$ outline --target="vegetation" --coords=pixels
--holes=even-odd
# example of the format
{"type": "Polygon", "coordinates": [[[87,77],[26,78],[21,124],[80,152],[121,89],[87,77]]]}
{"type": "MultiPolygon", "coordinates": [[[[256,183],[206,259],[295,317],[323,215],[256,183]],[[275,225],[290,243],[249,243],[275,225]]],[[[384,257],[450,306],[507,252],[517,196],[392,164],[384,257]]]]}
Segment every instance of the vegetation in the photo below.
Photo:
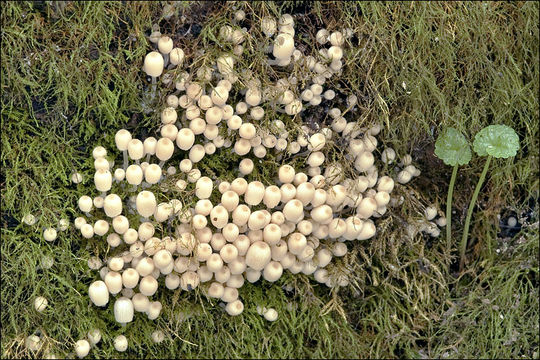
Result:
{"type": "MultiPolygon", "coordinates": [[[[181,2],[169,20],[163,19],[163,2],[8,2],[2,5],[1,110],[2,131],[1,176],[1,354],[2,358],[41,357],[49,353],[73,357],[73,344],[97,326],[104,338],[90,353],[93,357],[199,357],[328,357],[455,357],[539,358],[539,232],[538,228],[539,164],[539,6],[537,2],[405,3],[354,2],[181,2]],[[345,70],[332,86],[348,89],[359,96],[358,122],[365,123],[382,122],[384,128],[378,139],[401,155],[410,154],[423,175],[396,189],[405,199],[399,210],[390,212],[377,221],[378,235],[372,241],[356,244],[353,253],[337,266],[348,266],[355,274],[350,287],[334,292],[303,277],[285,277],[272,286],[266,283],[242,287],[242,295],[253,300],[240,317],[232,318],[197,293],[159,293],[165,312],[154,322],[139,315],[127,328],[115,324],[111,303],[107,312],[90,305],[86,287],[99,276],[86,265],[91,253],[105,254],[108,248],[94,240],[83,240],[72,226],[53,243],[43,241],[42,229],[76,217],[76,201],[93,183],[91,150],[98,145],[113,149],[115,132],[123,127],[143,138],[157,132],[160,112],[144,111],[142,99],[148,85],[140,67],[151,44],[147,38],[154,23],[184,49],[189,63],[199,63],[222,49],[215,39],[219,28],[238,8],[246,11],[247,27],[254,26],[245,48],[249,54],[256,54],[258,21],[262,15],[290,13],[296,17],[296,29],[304,44],[315,44],[315,32],[322,27],[332,30],[350,26],[356,34],[346,53],[345,70]],[[474,134],[490,124],[505,124],[515,129],[522,149],[512,159],[491,159],[491,172],[480,193],[470,232],[464,273],[458,273],[458,240],[455,236],[449,249],[443,240],[405,232],[407,223],[419,220],[428,205],[445,206],[449,180],[448,168],[434,154],[435,139],[444,128],[453,127],[465,134],[474,134]],[[277,322],[269,323],[256,313],[255,306],[270,304],[281,314],[277,322]],[[30,334],[39,334],[45,343],[37,354],[30,354],[23,343],[30,334]],[[126,334],[130,344],[126,353],[115,352],[112,342],[118,334],[126,334]],[[165,343],[153,344],[149,334],[160,328],[168,335],[165,343]],[[50,303],[43,313],[34,311],[33,300],[43,295],[50,303]],[[44,270],[40,264],[45,254],[54,257],[54,267],[44,270]],[[83,182],[75,186],[69,178],[75,169],[83,175],[83,182]],[[30,212],[39,220],[31,227],[20,220],[30,212]],[[507,226],[507,217],[516,216],[520,226],[507,226]]],[[[456,175],[453,205],[453,234],[461,233],[467,208],[485,161],[475,158],[456,175]]],[[[227,159],[223,153],[218,161],[204,165],[227,176],[227,159]]],[[[263,58],[248,59],[254,72],[262,67],[263,58]]],[[[305,119],[324,121],[325,113],[308,113],[305,119]]],[[[281,160],[268,161],[268,170],[281,160]]]]}

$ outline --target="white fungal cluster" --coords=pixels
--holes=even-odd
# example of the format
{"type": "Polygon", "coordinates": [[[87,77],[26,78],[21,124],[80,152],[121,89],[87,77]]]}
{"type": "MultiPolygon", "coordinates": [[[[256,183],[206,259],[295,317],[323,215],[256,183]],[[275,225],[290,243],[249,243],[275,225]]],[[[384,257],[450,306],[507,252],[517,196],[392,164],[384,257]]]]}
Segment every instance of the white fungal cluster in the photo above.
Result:
{"type": "MultiPolygon", "coordinates": [[[[395,180],[380,174],[376,163],[379,125],[361,126],[355,119],[347,120],[357,102],[356,96],[347,93],[347,110],[334,107],[329,110],[330,125],[309,126],[302,122],[302,110],[332,100],[338,95],[331,89],[324,89],[325,82],[342,71],[345,42],[352,34],[351,30],[329,32],[323,28],[315,35],[320,45],[330,44],[313,56],[304,54],[295,47],[294,17],[285,15],[278,19],[264,17],[260,24],[262,32],[274,42],[267,50],[269,66],[275,66],[280,74],[293,69],[295,76],[282,77],[274,83],[264,85],[250,69],[238,68],[238,59],[244,52],[242,45],[248,34],[237,26],[223,25],[218,37],[234,46],[233,54],[222,53],[212,65],[200,65],[193,75],[181,70],[185,57],[182,49],[175,47],[172,40],[156,31],[150,36],[157,49],[146,56],[143,69],[152,79],[152,94],[156,92],[158,81],[165,86],[174,84],[175,92],[168,95],[161,114],[160,137],[139,140],[126,130],[118,130],[114,141],[123,158],[122,166],[115,166],[115,156],[99,145],[94,150],[94,184],[98,194],[79,197],[78,205],[83,215],[73,222],[84,238],[106,241],[113,250],[109,259],[89,258],[88,266],[100,272],[101,279],[90,284],[89,297],[96,306],[105,307],[114,296],[114,317],[120,325],[132,322],[136,311],[144,314],[151,320],[159,318],[163,304],[152,299],[160,287],[190,291],[198,287],[209,297],[223,301],[226,312],[233,316],[241,314],[245,307],[239,291],[245,282],[276,281],[287,271],[293,274],[303,273],[330,287],[346,286],[349,281],[346,272],[334,277],[329,269],[333,258],[346,256],[348,249],[347,242],[371,239],[377,231],[372,218],[382,216],[390,202],[395,180]],[[199,162],[219,150],[239,156],[238,177],[229,183],[198,168],[199,162]],[[258,179],[254,171],[270,153],[278,161],[296,154],[305,160],[299,168],[283,162],[272,178],[258,179]],[[165,194],[160,186],[171,178],[176,187],[165,194]],[[298,125],[289,130],[283,120],[290,119],[298,125]],[[334,161],[336,152],[342,156],[334,161]]],[[[418,173],[409,159],[398,177],[398,182],[405,183],[418,173]]],[[[396,158],[393,149],[385,149],[380,156],[383,163],[389,164],[396,158]]],[[[279,314],[272,307],[259,312],[269,321],[275,321],[279,314]]],[[[121,335],[113,341],[117,351],[126,351],[127,339],[121,335]]],[[[77,354],[88,354],[88,340],[77,344],[77,354]]],[[[236,23],[245,19],[244,12],[235,14],[236,23]]],[[[55,238],[56,234],[47,229],[45,239],[55,238]]],[[[164,335],[156,332],[154,341],[160,342],[164,335]]],[[[74,174],[73,182],[81,182],[80,174],[74,174]]]]}
{"type": "Polygon", "coordinates": [[[414,237],[416,233],[424,233],[432,237],[438,237],[440,234],[440,228],[446,227],[446,217],[442,213],[434,204],[427,206],[424,210],[424,217],[416,220],[407,225],[406,229],[407,233],[410,238],[414,237]]]}

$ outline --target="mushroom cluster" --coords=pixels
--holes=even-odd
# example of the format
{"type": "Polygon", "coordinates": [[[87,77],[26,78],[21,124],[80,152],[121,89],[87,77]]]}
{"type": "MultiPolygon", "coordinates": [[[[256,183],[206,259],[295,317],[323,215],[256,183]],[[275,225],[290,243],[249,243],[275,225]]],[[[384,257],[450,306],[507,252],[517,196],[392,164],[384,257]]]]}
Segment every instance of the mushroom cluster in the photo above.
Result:
{"type": "MultiPolygon", "coordinates": [[[[339,94],[324,83],[342,70],[347,38],[352,37],[352,30],[328,32],[325,28],[317,32],[316,39],[323,48],[315,56],[303,54],[295,45],[294,19],[290,14],[277,19],[265,17],[260,20],[261,31],[270,39],[268,66],[275,67],[279,74],[292,73],[264,85],[255,73],[237,65],[244,51],[242,44],[249,35],[237,25],[224,25],[219,32],[220,41],[229,42],[234,52],[220,54],[211,65],[203,64],[191,73],[182,70],[186,57],[183,50],[175,46],[172,39],[155,31],[150,39],[158,48],[145,56],[143,70],[151,79],[152,96],[159,96],[158,85],[170,90],[160,111],[160,138],[138,139],[124,128],[115,134],[115,144],[124,162],[115,167],[116,153],[99,146],[93,150],[95,194],[80,196],[78,205],[82,215],[73,222],[84,238],[106,241],[112,250],[109,259],[89,258],[88,267],[99,271],[101,278],[90,285],[88,292],[93,305],[104,307],[114,298],[114,317],[119,324],[132,322],[136,312],[144,313],[150,320],[158,319],[163,305],[152,299],[160,287],[189,291],[198,288],[210,298],[221,300],[227,313],[233,316],[243,313],[245,300],[238,291],[246,282],[276,282],[285,273],[313,275],[314,280],[330,287],[347,286],[350,275],[342,272],[336,277],[328,270],[333,259],[346,256],[349,242],[368,240],[377,233],[373,218],[385,215],[395,183],[392,177],[380,174],[395,158],[395,152],[388,148],[379,153],[377,149],[380,124],[362,125],[354,117],[357,96],[348,93],[345,110],[336,105],[328,110],[329,124],[314,124],[303,118],[303,110],[333,101],[339,94]],[[237,161],[238,176],[230,182],[198,167],[199,162],[217,152],[229,151],[237,161]],[[264,158],[280,162],[271,177],[259,178],[254,170],[263,164],[264,158]],[[166,182],[175,185],[164,190],[166,182]]],[[[396,181],[404,184],[419,172],[406,158],[396,181]]],[[[260,312],[269,322],[278,319],[277,310],[264,308],[260,312]]],[[[118,336],[114,346],[120,351],[127,349],[127,338],[118,336]]],[[[243,12],[234,16],[236,24],[246,19],[243,12]]],[[[45,239],[55,239],[56,232],[46,230],[45,239]]],[[[81,354],[87,352],[87,342],[78,345],[81,354]]],[[[80,176],[74,175],[74,182],[81,181],[80,176]]]]}

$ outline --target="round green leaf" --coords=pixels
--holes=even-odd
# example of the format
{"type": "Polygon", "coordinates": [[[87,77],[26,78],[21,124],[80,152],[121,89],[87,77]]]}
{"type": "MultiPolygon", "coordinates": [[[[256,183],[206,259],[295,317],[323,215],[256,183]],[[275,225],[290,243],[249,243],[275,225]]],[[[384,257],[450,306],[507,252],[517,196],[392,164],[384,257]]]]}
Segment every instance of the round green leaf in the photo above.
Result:
{"type": "Polygon", "coordinates": [[[467,164],[471,159],[471,152],[470,147],[466,139],[459,131],[454,128],[447,128],[437,139],[435,146],[435,155],[441,159],[447,165],[454,166],[467,164]]]}
{"type": "Polygon", "coordinates": [[[511,127],[504,125],[490,125],[477,133],[473,145],[474,150],[478,155],[483,156],[490,155],[496,158],[507,158],[513,156],[515,156],[519,147],[519,138],[515,131],[511,127]]]}

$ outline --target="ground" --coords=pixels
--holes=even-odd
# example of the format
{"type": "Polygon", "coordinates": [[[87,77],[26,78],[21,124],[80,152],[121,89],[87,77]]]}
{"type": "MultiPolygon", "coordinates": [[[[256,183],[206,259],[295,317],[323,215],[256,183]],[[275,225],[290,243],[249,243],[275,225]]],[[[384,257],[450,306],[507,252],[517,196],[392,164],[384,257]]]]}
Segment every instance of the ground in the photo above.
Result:
{"type": "MultiPolygon", "coordinates": [[[[162,18],[163,2],[35,2],[9,2],[2,5],[2,64],[1,245],[1,357],[40,357],[48,353],[73,357],[73,344],[95,326],[103,331],[103,341],[90,353],[95,357],[274,357],[363,357],[444,357],[539,358],[538,230],[539,80],[539,6],[537,2],[408,3],[342,2],[187,2],[179,4],[169,21],[162,18]],[[357,246],[347,260],[355,271],[350,287],[333,292],[303,276],[286,276],[272,286],[266,283],[243,287],[243,296],[253,300],[242,316],[232,318],[197,293],[163,292],[164,314],[154,322],[140,316],[126,328],[115,323],[112,313],[89,305],[86,287],[100,276],[86,267],[89,255],[107,249],[93,241],[83,241],[73,226],[52,244],[42,240],[42,230],[64,217],[72,220],[77,216],[76,201],[92,183],[91,150],[98,145],[113,149],[115,131],[125,127],[142,138],[158,130],[159,112],[142,112],[142,95],[148,84],[141,70],[143,58],[151,46],[148,37],[155,22],[184,49],[189,60],[200,59],[216,50],[217,31],[239,9],[246,10],[248,29],[263,15],[293,14],[304,44],[314,43],[315,32],[323,26],[331,30],[351,27],[355,34],[347,51],[346,69],[334,86],[349,89],[359,96],[358,121],[384,125],[379,140],[400,154],[410,153],[422,175],[399,189],[406,201],[403,206],[379,220],[377,238],[357,246]],[[516,157],[493,162],[475,212],[464,272],[458,272],[457,239],[448,252],[441,237],[404,236],[404,224],[422,216],[423,207],[433,203],[444,209],[451,170],[432,154],[439,131],[451,125],[463,132],[470,141],[481,128],[491,124],[506,124],[516,129],[522,146],[516,157]],[[268,323],[256,313],[255,304],[271,303],[281,315],[276,323],[268,323]],[[45,340],[41,351],[30,355],[23,344],[26,337],[36,333],[45,340]],[[117,334],[126,334],[131,344],[126,353],[117,353],[111,344],[117,334]],[[33,309],[33,299],[40,295],[49,299],[49,306],[41,315],[33,309]],[[154,345],[149,336],[158,327],[168,335],[165,343],[154,345]],[[35,214],[39,221],[31,228],[20,221],[27,212],[35,214]],[[54,266],[46,271],[39,265],[44,254],[54,257],[54,266]],[[81,185],[71,184],[72,171],[79,170],[85,179],[81,185]],[[508,216],[518,217],[517,227],[506,226],[508,216]]],[[[460,169],[454,197],[454,234],[460,234],[467,207],[485,160],[474,156],[472,162],[460,169]]],[[[324,113],[311,113],[309,121],[322,122],[324,113]]],[[[206,166],[225,172],[216,161],[206,166]]],[[[255,71],[262,59],[251,59],[255,71]]]]}

